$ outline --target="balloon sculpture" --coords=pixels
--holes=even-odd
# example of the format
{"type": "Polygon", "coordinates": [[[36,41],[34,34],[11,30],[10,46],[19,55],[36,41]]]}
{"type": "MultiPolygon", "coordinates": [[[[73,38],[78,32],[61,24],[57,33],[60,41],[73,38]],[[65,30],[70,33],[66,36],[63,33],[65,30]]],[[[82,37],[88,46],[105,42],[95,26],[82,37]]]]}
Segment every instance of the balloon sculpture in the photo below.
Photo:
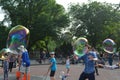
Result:
{"type": "Polygon", "coordinates": [[[115,53],[116,49],[116,43],[111,39],[105,39],[103,42],[103,50],[108,53],[111,54],[115,53]]]}

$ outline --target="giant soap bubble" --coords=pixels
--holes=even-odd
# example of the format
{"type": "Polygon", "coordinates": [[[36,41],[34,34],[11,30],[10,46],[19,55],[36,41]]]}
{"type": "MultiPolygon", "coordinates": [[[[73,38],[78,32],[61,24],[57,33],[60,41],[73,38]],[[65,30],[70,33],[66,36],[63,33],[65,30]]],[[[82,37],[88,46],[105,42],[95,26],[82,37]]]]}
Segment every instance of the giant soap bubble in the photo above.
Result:
{"type": "Polygon", "coordinates": [[[111,39],[105,39],[103,42],[103,50],[108,53],[113,54],[111,53],[115,53],[116,49],[116,43],[111,39]]]}
{"type": "Polygon", "coordinates": [[[10,55],[7,53],[10,53],[12,51],[8,49],[10,48],[2,48],[4,49],[0,50],[0,59],[3,60],[5,59],[5,54],[10,55]]]}
{"type": "Polygon", "coordinates": [[[74,46],[75,51],[74,52],[77,56],[81,56],[84,55],[84,49],[86,44],[88,44],[88,40],[86,39],[87,38],[81,37],[79,38],[75,41],[73,46],[74,46]]]}
{"type": "Polygon", "coordinates": [[[29,39],[29,33],[30,35],[29,31],[30,30],[25,27],[21,25],[18,25],[14,27],[9,31],[7,42],[7,48],[8,48],[13,51],[14,51],[14,53],[18,54],[17,51],[18,49],[17,48],[21,45],[25,45],[23,46],[27,47],[29,39]]]}

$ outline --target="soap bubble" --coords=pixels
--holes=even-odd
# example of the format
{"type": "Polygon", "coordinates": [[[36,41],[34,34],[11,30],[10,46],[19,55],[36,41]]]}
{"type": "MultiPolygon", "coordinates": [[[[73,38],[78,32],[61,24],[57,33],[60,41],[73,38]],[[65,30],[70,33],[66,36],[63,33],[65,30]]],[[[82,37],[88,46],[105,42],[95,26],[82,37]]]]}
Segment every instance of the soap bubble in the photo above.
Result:
{"type": "Polygon", "coordinates": [[[86,38],[82,37],[81,37],[77,39],[74,44],[74,49],[75,49],[74,53],[79,56],[85,55],[84,54],[84,49],[86,44],[88,44],[88,40],[86,38]]]}
{"type": "Polygon", "coordinates": [[[116,43],[111,39],[105,39],[103,42],[103,50],[108,53],[113,54],[111,53],[115,53],[116,49],[116,43]]]}
{"type": "Polygon", "coordinates": [[[29,38],[29,33],[30,35],[29,29],[28,29],[25,27],[21,25],[18,25],[14,27],[9,31],[7,42],[7,48],[9,48],[11,50],[15,51],[16,54],[18,50],[17,49],[20,45],[24,45],[25,47],[26,48],[28,44],[29,38]]]}

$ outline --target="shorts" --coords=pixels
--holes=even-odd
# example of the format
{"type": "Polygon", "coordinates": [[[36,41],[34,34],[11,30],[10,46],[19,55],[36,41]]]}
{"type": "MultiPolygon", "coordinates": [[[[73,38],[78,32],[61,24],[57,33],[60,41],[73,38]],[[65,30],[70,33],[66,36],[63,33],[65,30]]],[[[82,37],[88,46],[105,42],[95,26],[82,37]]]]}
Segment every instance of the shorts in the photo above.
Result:
{"type": "Polygon", "coordinates": [[[20,67],[20,71],[21,73],[25,73],[28,72],[26,73],[30,72],[30,67],[25,67],[21,65],[20,67]]]}
{"type": "Polygon", "coordinates": [[[50,77],[54,77],[55,73],[55,71],[51,71],[50,73],[50,77]]]}
{"type": "Polygon", "coordinates": [[[66,69],[70,69],[70,66],[66,66],[66,69]]]}

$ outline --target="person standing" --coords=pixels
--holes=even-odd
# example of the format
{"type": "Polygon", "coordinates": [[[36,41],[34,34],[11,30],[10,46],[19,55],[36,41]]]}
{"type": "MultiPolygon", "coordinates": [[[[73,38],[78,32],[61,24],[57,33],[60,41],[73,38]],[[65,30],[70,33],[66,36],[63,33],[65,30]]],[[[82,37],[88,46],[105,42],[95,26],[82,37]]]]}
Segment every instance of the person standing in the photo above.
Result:
{"type": "Polygon", "coordinates": [[[30,61],[28,52],[26,48],[22,45],[21,46],[17,48],[20,50],[19,59],[20,72],[21,72],[20,80],[22,79],[23,80],[30,80],[30,74],[29,76],[30,66],[30,61]]]}
{"type": "Polygon", "coordinates": [[[94,76],[95,70],[95,62],[93,62],[97,60],[97,57],[94,53],[90,52],[91,48],[89,45],[85,45],[86,49],[84,55],[80,57],[76,57],[78,56],[74,57],[79,60],[83,60],[85,65],[84,71],[82,72],[79,78],[79,80],[87,80],[85,79],[91,80],[95,80],[95,74],[94,76]]]}
{"type": "Polygon", "coordinates": [[[67,58],[66,63],[67,75],[69,75],[70,69],[70,60],[68,55],[67,58]]]}
{"type": "Polygon", "coordinates": [[[4,54],[5,58],[3,61],[3,67],[4,75],[4,79],[2,80],[8,80],[8,73],[9,65],[9,61],[8,54],[6,53],[4,54]]]}
{"type": "Polygon", "coordinates": [[[12,72],[13,65],[15,61],[15,56],[13,55],[11,55],[9,59],[9,71],[12,72]]]}
{"type": "Polygon", "coordinates": [[[113,64],[113,60],[114,54],[109,54],[108,52],[108,62],[111,67],[113,64]]]}
{"type": "Polygon", "coordinates": [[[54,78],[55,74],[55,73],[57,69],[57,65],[56,62],[57,64],[55,57],[55,53],[53,52],[50,53],[51,58],[50,61],[50,65],[48,69],[47,74],[48,74],[50,70],[50,80],[55,80],[55,76],[54,78]]]}
{"type": "Polygon", "coordinates": [[[16,72],[16,79],[19,80],[20,80],[21,75],[20,68],[22,59],[21,61],[21,55],[18,55],[17,57],[18,69],[16,72]]]}
{"type": "MultiPolygon", "coordinates": [[[[98,65],[97,67],[98,63],[97,62],[99,61],[95,61],[95,71],[96,75],[99,75],[98,69],[98,65]]],[[[94,49],[96,48],[92,48],[91,52],[92,50],[92,54],[93,52],[95,56],[97,56],[98,59],[98,52],[94,49]]]]}

